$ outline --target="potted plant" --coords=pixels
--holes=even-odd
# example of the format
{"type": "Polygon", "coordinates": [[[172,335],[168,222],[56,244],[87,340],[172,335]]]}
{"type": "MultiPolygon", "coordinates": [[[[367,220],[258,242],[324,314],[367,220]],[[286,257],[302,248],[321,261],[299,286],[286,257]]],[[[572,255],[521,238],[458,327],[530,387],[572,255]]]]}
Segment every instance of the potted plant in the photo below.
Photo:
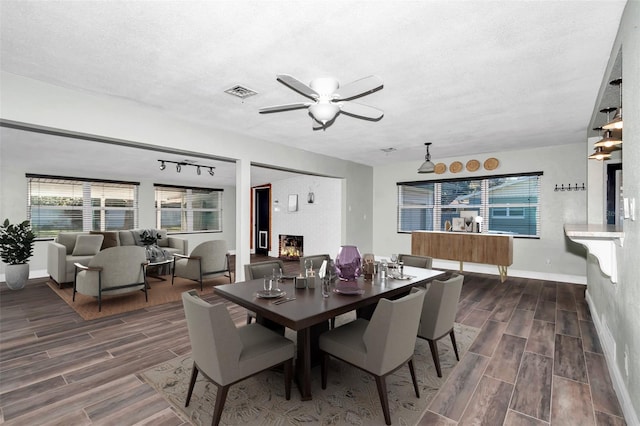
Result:
{"type": "Polygon", "coordinates": [[[8,287],[13,290],[23,289],[29,277],[29,267],[28,260],[33,254],[33,249],[35,237],[28,220],[18,224],[10,224],[9,219],[5,219],[4,223],[0,227],[0,257],[7,266],[5,270],[5,277],[8,287]]]}

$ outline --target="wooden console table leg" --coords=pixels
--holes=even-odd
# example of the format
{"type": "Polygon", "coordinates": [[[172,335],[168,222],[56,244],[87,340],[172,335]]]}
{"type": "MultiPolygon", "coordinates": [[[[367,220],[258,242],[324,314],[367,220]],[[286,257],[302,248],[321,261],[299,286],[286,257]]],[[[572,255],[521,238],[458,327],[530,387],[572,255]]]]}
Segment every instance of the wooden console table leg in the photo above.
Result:
{"type": "Polygon", "coordinates": [[[501,282],[505,282],[507,278],[507,266],[498,265],[498,268],[501,282]]]}

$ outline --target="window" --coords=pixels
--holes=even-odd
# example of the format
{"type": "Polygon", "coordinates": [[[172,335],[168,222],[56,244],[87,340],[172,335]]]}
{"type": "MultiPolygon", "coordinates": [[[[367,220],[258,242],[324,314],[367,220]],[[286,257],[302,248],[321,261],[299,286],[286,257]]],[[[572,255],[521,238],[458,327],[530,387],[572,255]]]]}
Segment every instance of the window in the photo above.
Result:
{"type": "Polygon", "coordinates": [[[37,238],[47,238],[54,237],[62,231],[104,231],[136,228],[138,219],[138,183],[93,180],[77,178],[55,177],[36,175],[27,175],[28,191],[27,201],[28,203],[27,214],[37,238]]]}
{"type": "Polygon", "coordinates": [[[540,220],[539,197],[541,172],[525,174],[494,176],[472,179],[440,180],[398,183],[398,232],[410,232],[416,230],[443,231],[447,222],[452,223],[454,217],[469,216],[480,216],[484,219],[482,232],[503,233],[526,237],[540,237],[540,220]]]}
{"type": "Polygon", "coordinates": [[[166,229],[170,232],[222,231],[222,189],[182,187],[173,187],[155,184],[156,221],[158,228],[166,229]]]}

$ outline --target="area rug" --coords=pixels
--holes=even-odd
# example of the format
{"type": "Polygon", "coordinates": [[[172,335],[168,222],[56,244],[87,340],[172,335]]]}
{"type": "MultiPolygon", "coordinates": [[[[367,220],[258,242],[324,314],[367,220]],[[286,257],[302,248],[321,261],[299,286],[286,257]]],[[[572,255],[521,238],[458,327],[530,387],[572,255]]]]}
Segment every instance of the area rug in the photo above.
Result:
{"type": "MultiPolygon", "coordinates": [[[[294,383],[290,401],[284,399],[284,382],[282,373],[275,371],[264,372],[231,386],[222,416],[221,425],[385,425],[374,377],[332,357],[328,374],[327,390],[321,390],[320,367],[312,368],[312,401],[302,401],[294,383]]],[[[428,345],[424,339],[418,339],[414,358],[414,362],[421,395],[419,399],[415,395],[408,367],[403,367],[387,377],[387,384],[392,424],[397,425],[416,425],[426,411],[429,403],[443,384],[457,363],[450,341],[447,337],[438,342],[443,377],[438,379],[428,345]]],[[[141,373],[141,377],[157,390],[185,419],[195,425],[211,425],[217,387],[199,375],[189,407],[184,407],[192,366],[191,356],[184,356],[156,366],[141,373]]],[[[460,357],[464,356],[480,329],[460,324],[454,324],[460,357]]],[[[287,336],[295,341],[295,335],[287,329],[287,336]]]]}
{"type": "Polygon", "coordinates": [[[171,282],[171,276],[163,276],[164,281],[153,277],[147,278],[151,289],[148,289],[148,301],[145,301],[144,292],[138,291],[117,295],[103,295],[101,312],[98,312],[98,305],[97,298],[76,293],[75,301],[72,300],[73,290],[72,284],[67,284],[61,289],[51,280],[47,281],[48,286],[85,320],[91,320],[147,308],[181,300],[182,292],[195,289],[202,295],[212,294],[214,285],[229,284],[229,278],[224,276],[203,280],[203,291],[200,291],[199,283],[187,279],[176,277],[173,286],[171,282]]]}

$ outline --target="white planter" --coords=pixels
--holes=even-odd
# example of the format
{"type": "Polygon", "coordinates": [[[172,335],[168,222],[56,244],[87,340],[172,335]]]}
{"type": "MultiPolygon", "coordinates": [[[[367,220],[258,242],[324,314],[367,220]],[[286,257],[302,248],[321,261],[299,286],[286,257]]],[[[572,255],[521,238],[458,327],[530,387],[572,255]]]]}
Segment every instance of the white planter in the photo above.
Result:
{"type": "Polygon", "coordinates": [[[13,265],[7,265],[5,271],[5,277],[7,285],[10,289],[15,290],[19,290],[23,288],[26,284],[29,277],[29,263],[13,265]]]}

